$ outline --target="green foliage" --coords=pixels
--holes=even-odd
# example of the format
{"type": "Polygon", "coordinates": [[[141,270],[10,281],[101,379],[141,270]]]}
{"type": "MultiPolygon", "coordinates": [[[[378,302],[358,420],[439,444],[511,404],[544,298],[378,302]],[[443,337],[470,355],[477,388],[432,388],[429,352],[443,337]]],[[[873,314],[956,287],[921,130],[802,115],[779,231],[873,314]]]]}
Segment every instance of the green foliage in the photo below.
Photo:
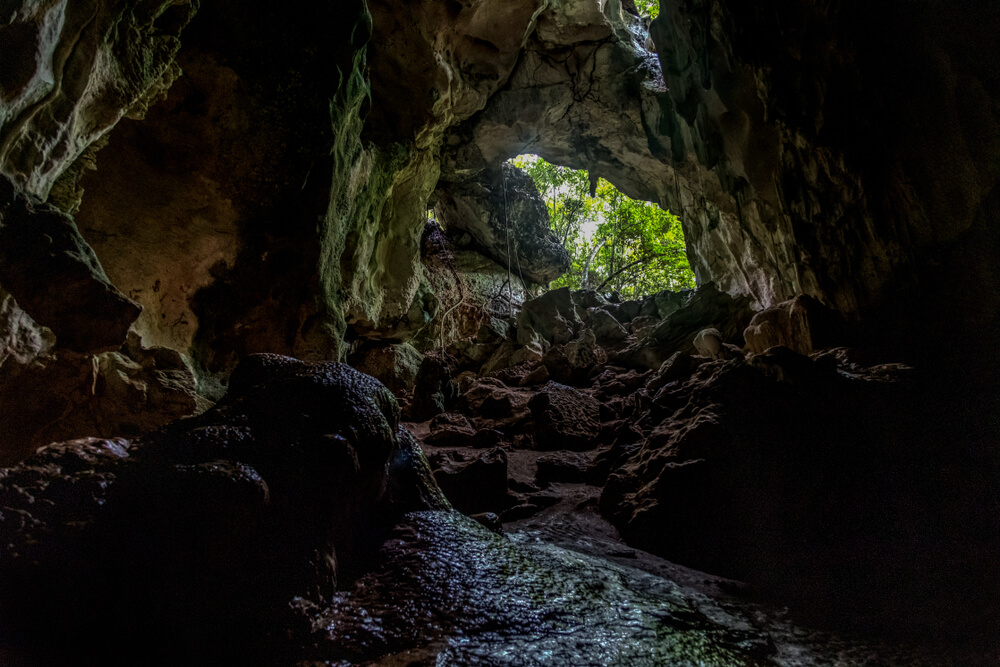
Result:
{"type": "Polygon", "coordinates": [[[590,196],[590,181],[587,172],[552,165],[537,157],[528,155],[515,158],[512,163],[528,172],[547,204],[553,232],[562,240],[572,259],[572,268],[568,273],[552,283],[552,287],[593,288],[603,292],[616,292],[624,298],[635,298],[665,289],[676,290],[694,287],[694,276],[687,259],[681,223],[674,215],[653,203],[629,199],[603,178],[598,181],[594,197],[590,196]]]}
{"type": "Polygon", "coordinates": [[[655,18],[658,16],[660,7],[660,0],[635,0],[635,5],[640,14],[644,16],[648,16],[655,18]]]}

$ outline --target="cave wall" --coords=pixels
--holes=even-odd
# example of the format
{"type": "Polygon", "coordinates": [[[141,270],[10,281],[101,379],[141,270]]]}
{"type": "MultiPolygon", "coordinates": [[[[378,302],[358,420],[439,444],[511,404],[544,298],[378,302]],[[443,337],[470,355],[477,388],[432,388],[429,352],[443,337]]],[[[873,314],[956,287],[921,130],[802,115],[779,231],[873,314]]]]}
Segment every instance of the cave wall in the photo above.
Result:
{"type": "MultiPolygon", "coordinates": [[[[0,282],[7,291],[5,340],[45,339],[45,353],[20,354],[19,342],[6,345],[2,359],[49,359],[68,349],[81,369],[102,354],[118,353],[131,323],[143,346],[177,351],[204,395],[218,397],[227,372],[245,355],[268,350],[310,359],[344,358],[366,340],[439,339],[441,304],[457,300],[459,279],[431,278],[419,255],[428,205],[476,182],[486,183],[501,161],[525,151],[605,177],[631,196],[654,200],[680,214],[697,278],[767,306],[804,292],[837,309],[871,338],[936,344],[952,335],[995,328],[1000,290],[997,181],[1000,176],[997,52],[987,26],[996,25],[998,9],[969,1],[949,8],[930,2],[744,5],[726,0],[666,0],[650,26],[614,0],[430,2],[359,1],[336,5],[245,6],[230,2],[83,3],[54,1],[5,5],[0,44],[0,282]],[[434,296],[435,282],[457,294],[434,296]]],[[[487,256],[504,258],[501,248],[480,248],[487,256]]]]}
{"type": "Polygon", "coordinates": [[[731,190],[743,211],[748,236],[786,246],[800,290],[818,297],[850,318],[867,322],[868,333],[943,340],[959,329],[972,330],[997,320],[997,301],[995,191],[1000,170],[1000,125],[998,121],[997,46],[986,26],[998,24],[1000,8],[973,2],[951,3],[918,2],[805,4],[794,7],[692,2],[664,4],[664,13],[652,29],[666,72],[685,59],[674,30],[688,17],[692,35],[701,29],[706,39],[698,70],[702,77],[689,79],[686,96],[704,99],[705,83],[710,85],[727,111],[709,115],[709,127],[722,138],[718,172],[733,174],[731,190]],[[950,331],[931,332],[922,314],[934,310],[950,331]],[[740,114],[740,142],[727,135],[726,116],[740,114]],[[901,317],[904,327],[892,326],[901,317]]]}
{"type": "MultiPolygon", "coordinates": [[[[877,312],[905,302],[892,316],[945,308],[948,321],[969,329],[997,319],[995,194],[998,158],[996,47],[982,26],[997,24],[997,9],[970,2],[949,9],[934,3],[884,3],[877,8],[856,2],[794,7],[701,0],[667,0],[649,29],[659,62],[645,53],[636,19],[608,4],[586,32],[555,9],[543,11],[518,67],[482,112],[450,131],[443,159],[444,177],[476,171],[525,151],[606,178],[631,196],[659,202],[681,216],[693,268],[700,282],[714,281],[727,291],[751,295],[759,306],[769,306],[802,292],[816,297],[855,322],[877,320],[877,312]]],[[[885,316],[867,329],[902,332],[885,316]]]]}

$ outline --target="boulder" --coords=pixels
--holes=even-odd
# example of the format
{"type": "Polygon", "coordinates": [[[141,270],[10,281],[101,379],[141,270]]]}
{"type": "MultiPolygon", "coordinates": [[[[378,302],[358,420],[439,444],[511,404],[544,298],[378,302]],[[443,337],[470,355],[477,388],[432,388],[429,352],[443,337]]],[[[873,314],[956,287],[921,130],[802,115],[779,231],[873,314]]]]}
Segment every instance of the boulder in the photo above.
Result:
{"type": "Polygon", "coordinates": [[[536,335],[547,344],[562,344],[570,342],[582,325],[582,314],[586,310],[581,310],[574,300],[573,294],[568,287],[548,291],[536,298],[526,302],[517,316],[517,339],[520,344],[527,345],[537,340],[536,335]]]}
{"type": "Polygon", "coordinates": [[[561,449],[581,451],[594,447],[600,430],[600,403],[586,392],[551,381],[544,385],[530,401],[529,406],[535,422],[537,436],[536,447],[544,450],[561,449]]]}
{"type": "Polygon", "coordinates": [[[438,218],[450,232],[463,231],[471,236],[478,250],[502,266],[510,266],[514,275],[539,284],[546,284],[562,275],[570,268],[570,258],[565,248],[551,230],[546,205],[538,193],[533,180],[523,170],[505,162],[497,169],[485,170],[475,179],[439,183],[435,211],[438,218]]]}
{"type": "Polygon", "coordinates": [[[603,343],[614,343],[625,339],[628,335],[626,329],[606,310],[602,308],[592,308],[588,310],[588,323],[597,340],[603,343]]]}
{"type": "Polygon", "coordinates": [[[399,426],[399,411],[390,392],[376,381],[341,363],[309,364],[277,355],[257,355],[241,363],[233,374],[228,394],[218,405],[199,417],[181,420],[139,441],[85,439],[50,445],[16,467],[0,470],[0,609],[3,625],[27,641],[69,642],[78,657],[99,651],[103,661],[119,664],[159,662],[166,657],[178,662],[227,661],[235,655],[248,662],[288,627],[287,606],[295,597],[320,604],[367,565],[366,556],[403,511],[447,507],[414,440],[399,426]],[[107,627],[117,628],[114,642],[108,641],[107,627]]]}
{"type": "Polygon", "coordinates": [[[589,328],[584,328],[578,338],[565,345],[555,345],[542,357],[542,362],[554,380],[566,384],[580,385],[586,383],[592,371],[598,366],[607,361],[607,353],[599,346],[593,333],[589,328]]]}
{"type": "Polygon", "coordinates": [[[428,458],[435,477],[445,495],[454,507],[463,513],[472,514],[483,512],[501,512],[512,504],[507,487],[508,472],[506,452],[501,448],[494,448],[489,450],[466,453],[457,451],[447,452],[436,452],[428,458]]]}
{"type": "Polygon", "coordinates": [[[440,446],[467,446],[475,436],[476,432],[464,415],[456,413],[443,413],[435,416],[431,421],[429,435],[424,439],[424,443],[440,446]]]}
{"type": "Polygon", "coordinates": [[[756,313],[745,330],[744,337],[748,353],[759,354],[774,346],[783,346],[802,354],[807,355],[820,348],[835,345],[837,335],[842,327],[839,323],[837,315],[813,297],[806,295],[799,295],[794,298],[756,313]]]}
{"type": "Polygon", "coordinates": [[[348,360],[355,369],[374,377],[395,393],[413,390],[416,385],[417,376],[424,356],[408,343],[392,345],[364,347],[353,355],[348,360]]]}
{"type": "Polygon", "coordinates": [[[741,342],[742,333],[751,318],[750,300],[743,296],[732,296],[721,291],[712,283],[708,283],[697,289],[684,305],[652,328],[646,337],[638,340],[613,356],[617,360],[628,365],[656,369],[677,350],[693,350],[695,336],[704,329],[717,329],[722,342],[741,342]]]}
{"type": "Polygon", "coordinates": [[[699,365],[699,361],[684,351],[677,351],[668,360],[664,361],[656,372],[651,375],[645,385],[647,391],[654,395],[661,388],[671,382],[683,379],[691,375],[699,365]]]}
{"type": "Polygon", "coordinates": [[[590,470],[593,457],[584,453],[570,452],[561,452],[561,453],[542,456],[537,459],[537,471],[535,479],[537,484],[543,488],[553,483],[587,483],[591,478],[590,470]]]}
{"type": "Polygon", "coordinates": [[[459,398],[457,405],[458,409],[478,422],[508,423],[521,420],[527,416],[528,412],[527,406],[529,397],[524,393],[508,386],[499,379],[488,377],[475,380],[459,398]]]}

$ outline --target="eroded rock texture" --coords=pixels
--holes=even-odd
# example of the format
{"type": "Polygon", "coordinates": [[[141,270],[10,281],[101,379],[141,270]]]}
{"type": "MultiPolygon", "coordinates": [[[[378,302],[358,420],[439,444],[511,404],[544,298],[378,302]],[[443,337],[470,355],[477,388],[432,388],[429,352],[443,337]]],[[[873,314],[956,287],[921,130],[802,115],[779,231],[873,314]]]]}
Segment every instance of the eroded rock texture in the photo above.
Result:
{"type": "MultiPolygon", "coordinates": [[[[181,73],[173,59],[181,45],[178,36],[198,6],[198,1],[114,2],[78,2],[71,0],[24,2],[17,0],[5,4],[0,30],[0,172],[25,191],[45,200],[60,177],[75,178],[67,172],[71,164],[125,116],[142,117],[147,107],[181,73]]],[[[65,205],[73,202],[64,191],[57,199],[65,205]]]]}
{"type": "Polygon", "coordinates": [[[570,267],[570,256],[550,228],[548,211],[533,182],[526,173],[510,164],[502,164],[501,168],[484,173],[479,179],[468,183],[455,183],[439,187],[435,210],[440,220],[450,229],[470,234],[480,251],[501,265],[510,266],[512,274],[535,283],[545,285],[564,274],[570,267]]]}
{"type": "Polygon", "coordinates": [[[234,373],[226,399],[205,415],[176,423],[140,441],[84,439],[49,445],[17,467],[0,470],[0,534],[2,538],[0,603],[5,639],[55,661],[130,663],[270,661],[266,656],[281,651],[294,617],[289,605],[295,599],[321,604],[361,570],[366,556],[402,511],[446,507],[412,438],[399,425],[399,411],[390,393],[375,380],[341,364],[311,365],[275,355],[246,359],[234,373]]]}

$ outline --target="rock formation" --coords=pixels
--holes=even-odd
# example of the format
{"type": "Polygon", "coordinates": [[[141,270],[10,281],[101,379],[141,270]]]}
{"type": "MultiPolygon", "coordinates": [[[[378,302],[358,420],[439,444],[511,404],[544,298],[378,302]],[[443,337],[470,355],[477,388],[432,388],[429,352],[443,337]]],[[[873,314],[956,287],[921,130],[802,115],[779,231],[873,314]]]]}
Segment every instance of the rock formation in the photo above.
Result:
{"type": "Polygon", "coordinates": [[[0,5],[0,466],[0,662],[14,662],[28,645],[77,653],[40,657],[57,665],[94,653],[135,665],[166,641],[174,661],[472,661],[472,655],[570,655],[580,628],[590,628],[584,659],[610,660],[603,638],[618,637],[634,659],[758,663],[817,653],[788,640],[800,630],[710,589],[717,603],[676,602],[675,581],[711,581],[658,558],[738,577],[827,627],[868,627],[886,635],[969,641],[973,653],[948,656],[962,665],[996,653],[998,533],[996,388],[1000,370],[1000,89],[997,3],[661,1],[658,19],[639,17],[631,0],[347,0],[338,3],[157,0],[14,0],[0,5]],[[569,265],[530,182],[503,161],[524,152],[605,178],[628,195],[659,203],[680,216],[698,289],[618,303],[613,295],[545,289],[569,265]],[[417,447],[426,447],[447,493],[493,533],[446,510],[417,447]],[[582,563],[604,592],[582,593],[571,564],[582,563]],[[545,601],[544,586],[577,604],[568,616],[545,601]],[[693,343],[706,328],[719,331],[709,359],[693,343]],[[624,559],[650,575],[623,574],[607,559],[624,559]],[[642,598],[638,618],[621,601],[642,598]],[[470,600],[467,584],[488,586],[470,600]]]}
{"type": "Polygon", "coordinates": [[[362,569],[365,556],[382,541],[378,538],[407,510],[447,508],[412,437],[399,426],[399,410],[389,392],[375,380],[339,363],[311,365],[275,355],[260,355],[245,360],[234,372],[226,399],[201,417],[179,421],[139,441],[83,439],[49,445],[16,467],[0,471],[0,536],[2,540],[0,598],[5,632],[15,627],[39,649],[51,643],[56,661],[102,658],[113,663],[253,659],[256,651],[274,651],[292,620],[288,604],[299,598],[320,605],[362,569]],[[105,633],[108,625],[116,627],[114,643],[105,633]],[[40,623],[56,634],[41,634],[40,623]]]}

